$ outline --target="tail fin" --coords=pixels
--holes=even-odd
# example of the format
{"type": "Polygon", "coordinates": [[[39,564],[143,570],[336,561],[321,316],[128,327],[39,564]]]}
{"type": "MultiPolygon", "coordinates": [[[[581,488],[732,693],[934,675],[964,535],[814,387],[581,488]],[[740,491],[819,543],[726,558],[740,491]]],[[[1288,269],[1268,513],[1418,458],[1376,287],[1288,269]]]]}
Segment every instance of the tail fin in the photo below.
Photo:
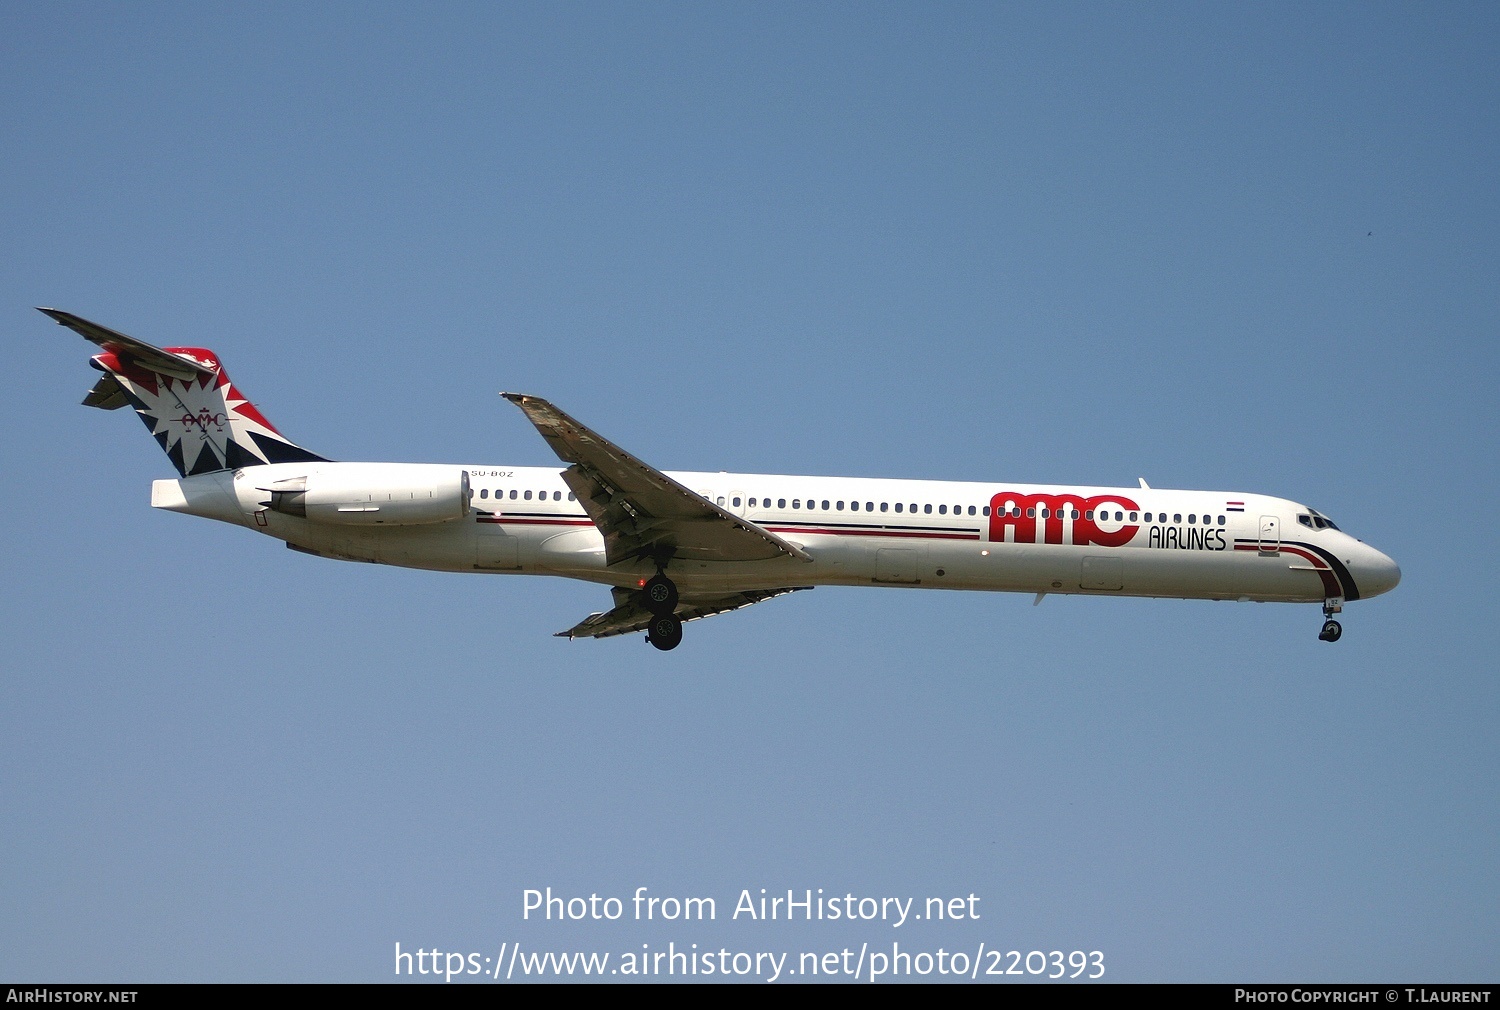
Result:
{"type": "Polygon", "coordinates": [[[50,308],[38,310],[103,348],[103,353],[94,356],[89,363],[104,374],[82,402],[86,405],[112,410],[130,404],[183,476],[269,463],[327,461],[284,438],[262,414],[234,388],[213,351],[188,347],[158,348],[66,312],[50,308]]]}

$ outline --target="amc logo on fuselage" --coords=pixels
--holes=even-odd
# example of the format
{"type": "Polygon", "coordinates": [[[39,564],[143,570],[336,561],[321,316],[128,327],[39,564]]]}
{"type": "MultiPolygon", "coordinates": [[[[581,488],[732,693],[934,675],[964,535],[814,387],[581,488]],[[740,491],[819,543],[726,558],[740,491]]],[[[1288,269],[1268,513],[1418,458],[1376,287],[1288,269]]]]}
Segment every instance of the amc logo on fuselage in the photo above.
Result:
{"type": "Polygon", "coordinates": [[[1003,490],[992,497],[989,536],[991,542],[1006,542],[1006,530],[1012,531],[1011,541],[1017,543],[1073,544],[1080,546],[1095,545],[1120,548],[1130,542],[1140,528],[1138,524],[1107,522],[1111,529],[1101,529],[1098,518],[1105,508],[1139,512],[1139,505],[1128,497],[1113,495],[1086,497],[1075,494],[1023,494],[1003,490]],[[1065,529],[1071,526],[1071,540],[1064,540],[1065,529]],[[1038,538],[1039,523],[1043,537],[1038,538]]]}

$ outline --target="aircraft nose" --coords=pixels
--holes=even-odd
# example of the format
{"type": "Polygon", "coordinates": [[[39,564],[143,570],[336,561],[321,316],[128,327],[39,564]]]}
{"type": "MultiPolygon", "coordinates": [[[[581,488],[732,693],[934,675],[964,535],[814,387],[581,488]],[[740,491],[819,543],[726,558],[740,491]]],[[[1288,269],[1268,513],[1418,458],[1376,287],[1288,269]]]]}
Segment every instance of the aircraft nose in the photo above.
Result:
{"type": "Polygon", "coordinates": [[[1363,545],[1365,549],[1360,556],[1357,568],[1356,582],[1363,597],[1371,597],[1385,593],[1395,588],[1401,580],[1401,570],[1394,560],[1376,549],[1363,545]]]}

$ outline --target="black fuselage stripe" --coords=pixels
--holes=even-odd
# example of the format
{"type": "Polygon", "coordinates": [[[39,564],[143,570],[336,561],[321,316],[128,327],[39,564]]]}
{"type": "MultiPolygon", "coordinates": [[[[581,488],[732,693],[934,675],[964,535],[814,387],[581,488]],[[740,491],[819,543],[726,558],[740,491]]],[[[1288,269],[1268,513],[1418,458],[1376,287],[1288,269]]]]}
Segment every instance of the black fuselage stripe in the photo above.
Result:
{"type": "Polygon", "coordinates": [[[1347,602],[1361,599],[1357,586],[1348,569],[1335,555],[1323,548],[1303,542],[1296,542],[1288,541],[1296,546],[1301,546],[1316,553],[1327,562],[1344,588],[1344,597],[1347,602]]]}
{"type": "MultiPolygon", "coordinates": [[[[1326,562],[1340,583],[1345,601],[1353,601],[1361,598],[1357,585],[1347,567],[1332,552],[1313,544],[1298,541],[1280,540],[1279,543],[1302,548],[1314,552],[1326,562]]],[[[1236,538],[1236,544],[1259,544],[1260,540],[1251,538],[1236,538]]]]}

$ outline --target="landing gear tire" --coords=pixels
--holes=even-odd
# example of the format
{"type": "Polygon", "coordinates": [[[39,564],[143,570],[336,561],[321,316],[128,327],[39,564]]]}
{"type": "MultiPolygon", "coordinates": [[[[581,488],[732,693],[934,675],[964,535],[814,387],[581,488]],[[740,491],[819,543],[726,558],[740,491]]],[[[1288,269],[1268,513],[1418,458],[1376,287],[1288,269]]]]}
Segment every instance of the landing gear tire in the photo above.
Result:
{"type": "Polygon", "coordinates": [[[654,617],[649,626],[647,641],[655,648],[662,651],[669,651],[677,647],[681,643],[683,635],[682,628],[682,622],[674,615],[668,614],[654,617]]]}
{"type": "Polygon", "coordinates": [[[1335,620],[1329,619],[1325,623],[1319,636],[1320,640],[1328,642],[1335,642],[1341,638],[1342,630],[1340,623],[1335,620]]]}
{"type": "Polygon", "coordinates": [[[653,615],[660,616],[672,615],[679,601],[679,594],[674,582],[663,574],[659,573],[646,582],[642,590],[643,601],[646,607],[653,615]]]}

